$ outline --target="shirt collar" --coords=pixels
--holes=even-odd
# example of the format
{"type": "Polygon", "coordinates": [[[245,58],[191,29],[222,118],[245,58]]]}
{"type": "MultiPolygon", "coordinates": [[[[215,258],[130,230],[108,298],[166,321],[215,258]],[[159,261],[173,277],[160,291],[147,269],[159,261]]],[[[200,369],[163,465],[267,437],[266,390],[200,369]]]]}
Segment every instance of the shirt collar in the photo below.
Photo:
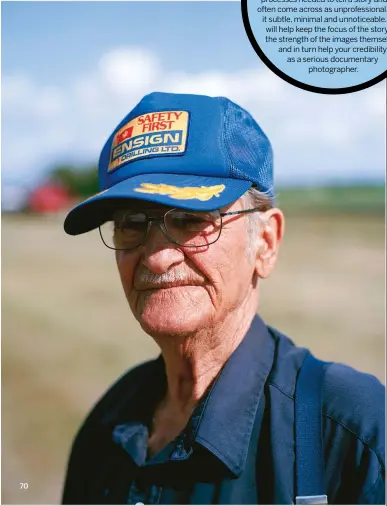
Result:
{"type": "Polygon", "coordinates": [[[205,400],[204,405],[198,407],[201,413],[194,413],[193,418],[197,417],[196,435],[194,441],[205,447],[215,455],[237,476],[241,473],[245,466],[249,445],[258,407],[264,388],[265,383],[272,367],[274,356],[274,342],[270,335],[264,322],[256,316],[243,340],[230,357],[218,376],[205,400]]]}

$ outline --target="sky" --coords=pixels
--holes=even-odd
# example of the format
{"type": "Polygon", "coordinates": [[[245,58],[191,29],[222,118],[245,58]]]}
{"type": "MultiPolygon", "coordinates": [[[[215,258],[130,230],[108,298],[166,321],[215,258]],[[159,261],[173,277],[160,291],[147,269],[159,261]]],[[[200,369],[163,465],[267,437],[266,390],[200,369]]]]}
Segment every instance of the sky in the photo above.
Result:
{"type": "Polygon", "coordinates": [[[2,183],[21,183],[33,185],[58,164],[96,164],[104,142],[117,125],[147,92],[164,91],[226,96],[249,110],[271,140],[274,151],[275,182],[280,185],[325,184],[360,181],[383,182],[385,173],[386,82],[360,92],[334,96],[311,93],[297,88],[281,80],[262,63],[252,48],[244,30],[239,2],[11,2],[1,1],[2,31],[2,183]]]}

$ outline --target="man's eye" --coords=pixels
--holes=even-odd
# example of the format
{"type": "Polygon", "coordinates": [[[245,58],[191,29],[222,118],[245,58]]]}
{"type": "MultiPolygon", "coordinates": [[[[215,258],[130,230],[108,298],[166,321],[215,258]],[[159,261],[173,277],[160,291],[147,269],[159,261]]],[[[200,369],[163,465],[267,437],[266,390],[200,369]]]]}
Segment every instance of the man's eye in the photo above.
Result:
{"type": "Polygon", "coordinates": [[[186,216],[186,217],[182,219],[182,221],[188,224],[198,224],[205,223],[203,222],[206,221],[201,218],[193,216],[186,216]]]}

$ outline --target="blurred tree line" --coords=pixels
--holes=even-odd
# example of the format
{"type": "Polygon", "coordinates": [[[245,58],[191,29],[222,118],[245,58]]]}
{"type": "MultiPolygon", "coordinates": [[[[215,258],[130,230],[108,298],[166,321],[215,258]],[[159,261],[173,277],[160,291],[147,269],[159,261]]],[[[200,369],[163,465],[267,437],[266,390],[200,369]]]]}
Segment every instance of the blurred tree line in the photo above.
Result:
{"type": "Polygon", "coordinates": [[[81,167],[68,165],[62,165],[53,169],[51,172],[50,178],[52,182],[61,184],[63,186],[68,190],[70,194],[84,198],[86,198],[98,192],[99,191],[98,180],[98,168],[94,165],[89,165],[81,167]]]}
{"type": "MultiPolygon", "coordinates": [[[[370,183],[356,184],[348,182],[348,184],[332,186],[277,188],[277,204],[287,212],[294,213],[298,212],[335,213],[348,213],[375,214],[384,215],[386,202],[385,187],[384,183],[374,184],[370,183]]],[[[53,168],[50,173],[50,180],[63,186],[72,196],[83,200],[99,192],[98,179],[98,167],[90,164],[85,166],[61,165],[53,168]]]]}

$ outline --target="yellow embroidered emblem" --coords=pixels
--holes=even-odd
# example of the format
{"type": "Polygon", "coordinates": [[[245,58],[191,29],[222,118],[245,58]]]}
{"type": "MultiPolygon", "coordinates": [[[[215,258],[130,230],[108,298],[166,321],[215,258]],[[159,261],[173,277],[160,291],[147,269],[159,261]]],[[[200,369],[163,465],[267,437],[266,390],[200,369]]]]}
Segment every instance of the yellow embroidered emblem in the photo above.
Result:
{"type": "Polygon", "coordinates": [[[214,197],[219,197],[219,194],[225,189],[225,185],[218,185],[206,187],[207,186],[195,187],[179,187],[162,184],[141,183],[142,188],[135,188],[134,191],[142,193],[166,195],[173,199],[181,200],[196,199],[203,201],[206,201],[214,197]]]}

